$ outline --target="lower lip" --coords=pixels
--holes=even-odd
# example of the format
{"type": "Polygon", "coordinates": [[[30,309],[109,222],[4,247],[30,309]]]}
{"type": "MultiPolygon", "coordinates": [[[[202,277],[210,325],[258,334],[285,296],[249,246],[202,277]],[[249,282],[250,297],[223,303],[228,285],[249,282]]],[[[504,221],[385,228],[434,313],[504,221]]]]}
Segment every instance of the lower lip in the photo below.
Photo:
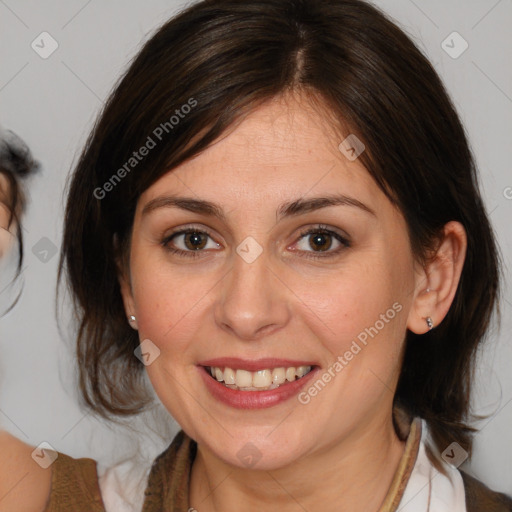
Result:
{"type": "Polygon", "coordinates": [[[287,381],[275,389],[263,391],[242,391],[229,388],[212,378],[205,367],[199,366],[198,368],[208,390],[216,399],[232,407],[240,409],[260,409],[270,407],[281,403],[298,394],[301,389],[308,383],[317,372],[319,368],[313,368],[308,374],[301,378],[292,382],[287,381]]]}

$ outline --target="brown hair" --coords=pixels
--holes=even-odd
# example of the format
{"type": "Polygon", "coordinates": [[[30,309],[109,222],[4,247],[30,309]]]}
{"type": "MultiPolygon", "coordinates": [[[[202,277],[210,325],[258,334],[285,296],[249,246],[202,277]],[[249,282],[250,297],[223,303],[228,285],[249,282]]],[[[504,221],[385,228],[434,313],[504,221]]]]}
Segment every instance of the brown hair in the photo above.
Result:
{"type": "Polygon", "coordinates": [[[65,265],[78,319],[77,349],[81,392],[86,404],[105,417],[138,413],[150,399],[144,384],[144,368],[132,354],[140,340],[127,323],[117,277],[116,258],[127,257],[135,208],[140,194],[169,170],[202,151],[251,110],[285,91],[302,91],[317,98],[367,146],[360,158],[373,178],[406,218],[413,254],[424,262],[447,221],[460,221],[467,231],[468,249],[460,283],[450,311],[442,323],[424,336],[407,333],[404,361],[395,399],[412,414],[426,418],[438,449],[443,450],[454,440],[470,452],[472,428],[467,425],[476,349],[486,333],[497,297],[499,280],[499,260],[494,237],[480,196],[473,158],[456,111],[434,69],[410,39],[378,9],[360,0],[218,0],[197,2],[163,25],[147,42],[111,94],[87,142],[71,180],[66,212],[59,279],[65,265]],[[156,147],[129,172],[125,164],[166,121],[156,147]],[[193,101],[196,105],[176,124],[168,122],[177,110],[193,101]]]}

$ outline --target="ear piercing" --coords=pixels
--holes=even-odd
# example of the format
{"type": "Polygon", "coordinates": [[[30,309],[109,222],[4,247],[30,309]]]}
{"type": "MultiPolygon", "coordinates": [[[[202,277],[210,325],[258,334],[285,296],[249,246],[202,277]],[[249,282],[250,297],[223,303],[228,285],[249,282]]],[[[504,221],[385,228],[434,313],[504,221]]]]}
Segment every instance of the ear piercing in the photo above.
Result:
{"type": "Polygon", "coordinates": [[[137,330],[138,328],[136,322],[136,317],[133,315],[129,315],[128,318],[130,325],[133,329],[137,330]]]}
{"type": "MultiPolygon", "coordinates": [[[[431,317],[430,316],[426,318],[426,321],[429,331],[433,329],[434,325],[431,317]]],[[[429,293],[431,291],[430,288],[427,288],[425,291],[425,293],[429,293]]]]}

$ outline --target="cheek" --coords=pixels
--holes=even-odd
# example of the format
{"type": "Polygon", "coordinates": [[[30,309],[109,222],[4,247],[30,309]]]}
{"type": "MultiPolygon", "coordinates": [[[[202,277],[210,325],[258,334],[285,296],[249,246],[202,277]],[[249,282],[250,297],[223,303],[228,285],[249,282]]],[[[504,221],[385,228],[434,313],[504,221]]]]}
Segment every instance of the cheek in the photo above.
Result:
{"type": "Polygon", "coordinates": [[[2,226],[7,226],[7,218],[3,224],[3,219],[0,219],[0,258],[7,254],[10,249],[14,243],[15,238],[13,234],[2,226]]]}
{"type": "Polygon", "coordinates": [[[216,327],[213,313],[216,298],[223,285],[222,278],[227,273],[221,270],[199,265],[171,263],[163,251],[148,244],[141,243],[132,247],[131,264],[132,286],[140,341],[148,339],[158,347],[161,356],[157,363],[146,368],[156,390],[170,386],[180,388],[179,383],[172,381],[170,374],[179,376],[179,381],[195,378],[197,359],[209,350],[208,341],[216,327]]]}
{"type": "Polygon", "coordinates": [[[201,306],[200,301],[206,292],[204,280],[183,275],[178,272],[169,273],[155,271],[140,273],[134,286],[134,297],[136,302],[137,320],[140,335],[149,338],[162,350],[171,348],[176,351],[181,350],[183,344],[187,343],[188,337],[184,331],[190,323],[194,323],[194,318],[201,306]],[[173,340],[172,347],[167,341],[173,340]]]}
{"type": "Polygon", "coordinates": [[[132,274],[133,295],[136,307],[138,328],[140,340],[148,339],[159,348],[159,357],[145,368],[157,396],[180,425],[194,425],[194,420],[190,412],[190,392],[183,393],[183,382],[190,382],[193,378],[196,370],[191,353],[194,348],[194,340],[198,339],[197,330],[202,321],[198,317],[207,300],[205,295],[212,286],[208,284],[206,279],[171,269],[167,265],[153,259],[139,260],[133,257],[132,274]],[[137,261],[145,262],[137,266],[137,261]]]}
{"type": "Polygon", "coordinates": [[[386,338],[388,344],[397,339],[397,335],[404,327],[402,298],[400,287],[395,283],[389,268],[385,268],[382,258],[377,261],[362,257],[355,261],[351,262],[335,276],[332,273],[324,278],[317,279],[314,286],[296,283],[294,289],[300,291],[296,294],[301,297],[302,316],[310,319],[310,327],[315,330],[318,339],[323,340],[329,352],[335,356],[341,355],[351,347],[353,340],[359,339],[363,346],[365,341],[386,338]]]}

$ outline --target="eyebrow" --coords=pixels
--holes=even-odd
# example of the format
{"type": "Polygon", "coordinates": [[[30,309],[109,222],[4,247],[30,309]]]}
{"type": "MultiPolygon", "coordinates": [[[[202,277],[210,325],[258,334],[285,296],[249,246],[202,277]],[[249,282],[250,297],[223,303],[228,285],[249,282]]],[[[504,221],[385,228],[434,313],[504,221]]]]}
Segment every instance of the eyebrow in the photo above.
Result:
{"type": "MultiPolygon", "coordinates": [[[[357,208],[370,214],[376,216],[375,212],[369,207],[357,199],[342,194],[325,196],[306,199],[300,198],[290,202],[286,202],[280,205],[276,213],[277,222],[283,218],[301,215],[324,208],[332,206],[349,206],[357,208]]],[[[226,217],[224,212],[220,206],[207,200],[200,200],[188,197],[181,197],[168,195],[154,198],[145,205],[142,211],[142,217],[160,208],[177,208],[196,213],[215,217],[226,223],[226,217]]]]}

